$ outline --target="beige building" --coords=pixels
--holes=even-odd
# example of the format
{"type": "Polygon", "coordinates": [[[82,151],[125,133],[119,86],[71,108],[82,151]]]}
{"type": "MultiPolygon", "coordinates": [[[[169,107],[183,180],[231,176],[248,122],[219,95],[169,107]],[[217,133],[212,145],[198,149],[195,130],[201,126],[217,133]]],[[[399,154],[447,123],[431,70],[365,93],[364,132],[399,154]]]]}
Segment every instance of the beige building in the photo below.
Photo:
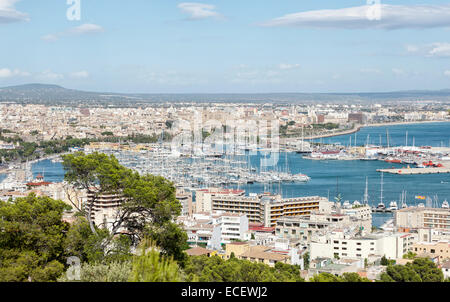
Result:
{"type": "Polygon", "coordinates": [[[310,242],[313,237],[321,233],[338,228],[347,228],[364,233],[371,232],[372,221],[371,220],[370,207],[367,206],[356,209],[359,215],[349,212],[345,214],[329,213],[312,212],[309,217],[298,216],[296,217],[285,217],[278,219],[275,230],[275,234],[280,238],[298,239],[303,242],[310,242]],[[365,212],[369,211],[368,217],[365,212]]]}
{"type": "Polygon", "coordinates": [[[401,228],[407,231],[412,229],[427,228],[447,230],[450,230],[450,209],[438,208],[432,208],[411,207],[402,209],[395,212],[395,216],[394,219],[396,228],[401,228]]]}
{"type": "Polygon", "coordinates": [[[291,256],[287,254],[272,252],[272,248],[270,247],[258,245],[252,246],[248,243],[244,242],[234,242],[226,245],[226,251],[224,257],[225,259],[229,259],[234,252],[235,257],[242,260],[248,260],[254,262],[263,263],[273,267],[278,262],[290,264],[291,256]]]}
{"type": "Polygon", "coordinates": [[[193,204],[192,192],[187,191],[181,188],[177,188],[176,191],[176,199],[179,200],[182,206],[182,211],[181,215],[184,216],[190,216],[194,213],[193,204]]]}
{"type": "Polygon", "coordinates": [[[240,190],[234,190],[218,188],[211,188],[207,189],[200,189],[195,192],[196,197],[195,198],[195,213],[211,212],[213,210],[212,201],[213,197],[224,197],[228,196],[232,197],[243,196],[246,191],[240,190]]]}
{"type": "Polygon", "coordinates": [[[302,216],[307,217],[314,211],[327,212],[331,212],[332,203],[325,198],[316,196],[290,198],[284,199],[279,195],[268,195],[255,195],[251,196],[235,195],[231,196],[221,195],[213,196],[211,200],[212,204],[212,209],[216,211],[222,211],[234,213],[246,214],[250,223],[260,223],[267,227],[275,227],[278,219],[284,217],[302,216]]]}
{"type": "Polygon", "coordinates": [[[442,241],[438,242],[418,242],[412,245],[412,252],[416,253],[418,256],[423,255],[434,257],[439,257],[439,261],[441,262],[446,260],[450,260],[450,245],[449,241],[442,241]]]}

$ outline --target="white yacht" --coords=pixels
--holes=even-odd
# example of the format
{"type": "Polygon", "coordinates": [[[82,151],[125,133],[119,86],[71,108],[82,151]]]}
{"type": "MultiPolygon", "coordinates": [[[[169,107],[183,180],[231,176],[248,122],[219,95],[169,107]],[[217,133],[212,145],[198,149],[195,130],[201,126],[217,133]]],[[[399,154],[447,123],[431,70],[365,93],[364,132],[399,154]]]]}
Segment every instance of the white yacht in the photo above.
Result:
{"type": "Polygon", "coordinates": [[[311,180],[312,179],[308,176],[304,174],[297,174],[292,176],[292,178],[295,180],[293,181],[302,182],[307,182],[311,180]]]}
{"type": "Polygon", "coordinates": [[[449,204],[447,200],[445,200],[442,204],[442,208],[449,209],[450,208],[449,204]]]}
{"type": "Polygon", "coordinates": [[[386,207],[384,203],[382,202],[381,202],[377,205],[376,210],[377,212],[381,212],[385,211],[386,207]]]}
{"type": "Polygon", "coordinates": [[[387,208],[391,211],[395,211],[398,210],[398,206],[396,201],[392,201],[391,203],[390,201],[389,208],[387,208]]]}
{"type": "Polygon", "coordinates": [[[425,206],[425,204],[423,203],[419,203],[418,206],[420,208],[424,208],[425,206]]]}
{"type": "Polygon", "coordinates": [[[352,207],[349,201],[347,200],[345,201],[344,202],[342,207],[345,209],[348,209],[352,207]]]}

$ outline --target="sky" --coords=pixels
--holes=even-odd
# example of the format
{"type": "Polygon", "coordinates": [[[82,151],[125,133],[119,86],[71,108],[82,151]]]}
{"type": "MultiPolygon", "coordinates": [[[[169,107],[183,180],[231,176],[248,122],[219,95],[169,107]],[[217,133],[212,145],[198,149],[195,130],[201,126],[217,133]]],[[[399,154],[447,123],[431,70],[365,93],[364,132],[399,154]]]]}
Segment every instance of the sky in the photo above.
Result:
{"type": "Polygon", "coordinates": [[[0,87],[30,83],[56,84],[68,88],[92,91],[139,93],[260,93],[293,92],[377,92],[420,89],[433,90],[450,89],[450,1],[428,0],[387,1],[382,0],[207,0],[199,2],[163,0],[0,0],[0,87]]]}

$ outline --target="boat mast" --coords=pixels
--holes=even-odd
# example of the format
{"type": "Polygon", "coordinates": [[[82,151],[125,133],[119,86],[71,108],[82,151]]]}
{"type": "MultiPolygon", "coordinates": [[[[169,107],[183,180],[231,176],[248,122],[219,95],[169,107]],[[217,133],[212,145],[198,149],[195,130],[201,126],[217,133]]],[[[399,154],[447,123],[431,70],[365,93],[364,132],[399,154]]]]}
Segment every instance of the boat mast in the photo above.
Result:
{"type": "Polygon", "coordinates": [[[383,203],[383,177],[384,173],[382,171],[381,176],[381,192],[380,199],[380,203],[383,203]]]}
{"type": "Polygon", "coordinates": [[[388,150],[390,147],[389,132],[389,131],[390,130],[386,129],[387,142],[387,146],[388,150]]]}
{"type": "Polygon", "coordinates": [[[366,177],[366,184],[364,198],[364,204],[367,205],[368,205],[368,197],[369,199],[368,190],[368,177],[366,177]]]}

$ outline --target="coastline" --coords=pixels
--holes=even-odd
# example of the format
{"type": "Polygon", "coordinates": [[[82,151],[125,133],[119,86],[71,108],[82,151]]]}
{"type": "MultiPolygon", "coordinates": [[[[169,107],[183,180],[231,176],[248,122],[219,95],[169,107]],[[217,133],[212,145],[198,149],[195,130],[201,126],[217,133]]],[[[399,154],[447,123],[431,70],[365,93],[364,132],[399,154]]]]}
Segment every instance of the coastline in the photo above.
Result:
{"type": "Polygon", "coordinates": [[[423,121],[401,122],[381,123],[373,124],[359,125],[354,129],[349,130],[338,133],[332,133],[320,135],[309,137],[305,137],[304,140],[312,140],[322,138],[324,138],[340,136],[352,134],[358,132],[363,128],[368,127],[377,127],[403,125],[425,124],[432,123],[450,123],[450,120],[438,120],[434,121],[423,121]]]}

